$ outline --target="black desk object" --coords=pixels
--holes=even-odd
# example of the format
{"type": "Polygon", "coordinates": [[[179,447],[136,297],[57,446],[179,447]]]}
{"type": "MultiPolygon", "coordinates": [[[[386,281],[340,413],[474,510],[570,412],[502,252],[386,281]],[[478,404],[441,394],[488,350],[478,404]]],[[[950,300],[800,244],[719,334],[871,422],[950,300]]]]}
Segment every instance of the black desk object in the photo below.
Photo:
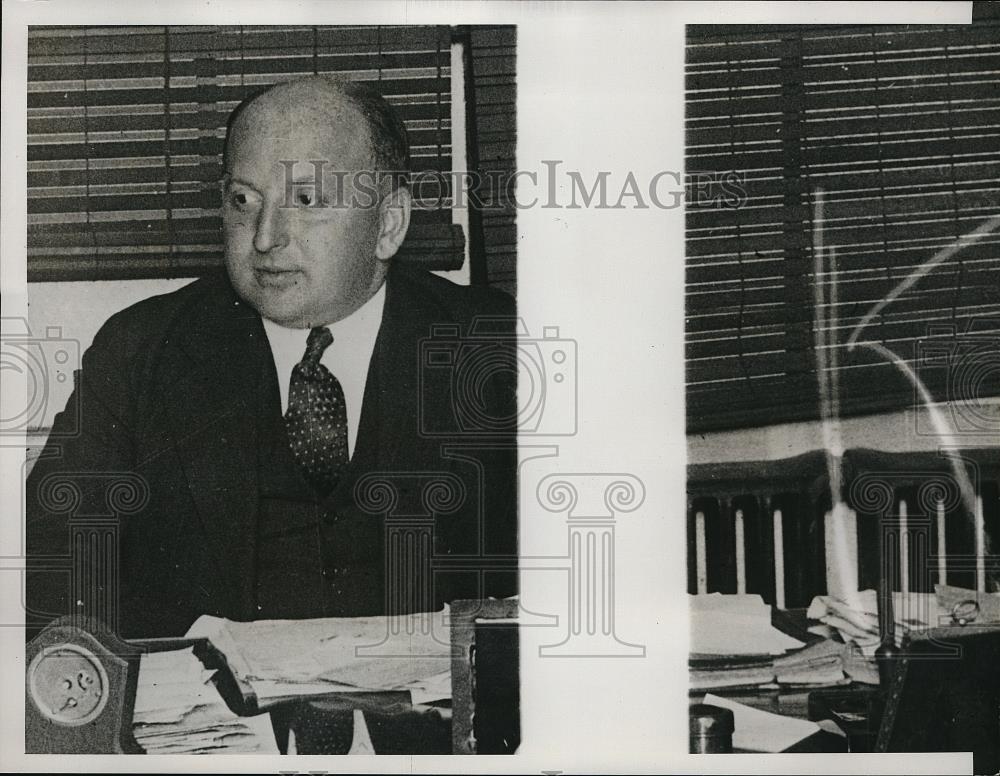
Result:
{"type": "Polygon", "coordinates": [[[972,752],[974,773],[995,773],[1000,771],[1000,625],[972,625],[933,628],[912,633],[907,640],[886,695],[884,712],[875,747],[876,752],[972,752]]]}
{"type": "Polygon", "coordinates": [[[809,700],[810,719],[833,719],[847,735],[852,752],[973,752],[974,773],[995,773],[1000,771],[1000,625],[966,625],[934,628],[910,633],[895,663],[887,689],[862,688],[814,691],[809,700]]]}
{"type": "Polygon", "coordinates": [[[518,602],[514,600],[457,600],[451,606],[452,687],[453,691],[452,752],[458,754],[509,754],[516,750],[520,742],[519,686],[519,643],[517,625],[509,621],[517,617],[518,602]]]}
{"type": "Polygon", "coordinates": [[[884,707],[884,693],[878,688],[861,685],[852,687],[812,691],[808,698],[808,718],[815,721],[824,720],[831,720],[846,734],[848,752],[856,753],[870,753],[874,751],[884,707]]]}

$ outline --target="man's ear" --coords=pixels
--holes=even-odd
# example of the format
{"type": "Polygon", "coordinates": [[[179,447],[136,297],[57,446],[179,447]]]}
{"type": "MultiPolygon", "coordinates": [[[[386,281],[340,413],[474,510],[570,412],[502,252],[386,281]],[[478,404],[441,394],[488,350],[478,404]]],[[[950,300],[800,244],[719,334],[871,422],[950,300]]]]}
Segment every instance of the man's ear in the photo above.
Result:
{"type": "Polygon", "coordinates": [[[375,255],[379,260],[387,261],[395,255],[405,238],[409,225],[412,206],[412,198],[407,187],[401,186],[383,198],[379,208],[379,232],[376,245],[375,255]]]}

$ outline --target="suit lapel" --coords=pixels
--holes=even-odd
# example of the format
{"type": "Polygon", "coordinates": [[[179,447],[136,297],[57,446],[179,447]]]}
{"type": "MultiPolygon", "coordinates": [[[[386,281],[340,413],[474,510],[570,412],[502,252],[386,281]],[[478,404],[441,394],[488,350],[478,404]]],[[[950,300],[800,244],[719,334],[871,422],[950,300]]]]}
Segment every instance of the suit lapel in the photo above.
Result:
{"type": "Polygon", "coordinates": [[[271,363],[267,341],[259,316],[250,307],[239,301],[227,284],[219,292],[209,295],[205,303],[192,312],[191,320],[170,344],[165,360],[173,381],[166,401],[177,452],[208,544],[207,550],[218,571],[218,593],[230,604],[224,608],[234,616],[249,617],[253,615],[255,572],[256,525],[258,506],[258,416],[262,402],[264,367],[271,363]]]}
{"type": "Polygon", "coordinates": [[[358,476],[371,472],[396,473],[416,471],[426,460],[426,447],[433,440],[425,440],[419,433],[418,425],[420,394],[419,365],[421,340],[429,335],[432,323],[440,322],[441,313],[404,272],[395,269],[387,279],[386,301],[381,323],[368,373],[355,453],[347,477],[343,478],[335,493],[339,500],[345,496],[344,489],[352,487],[358,476]]]}
{"type": "MultiPolygon", "coordinates": [[[[164,381],[163,409],[203,531],[207,553],[216,566],[218,583],[213,592],[226,603],[220,608],[232,617],[251,619],[255,614],[256,545],[259,490],[258,473],[259,423],[262,410],[277,404],[277,385],[268,342],[258,314],[240,301],[224,281],[192,313],[187,324],[172,337],[163,354],[164,381]]],[[[393,271],[388,278],[386,303],[368,374],[355,452],[348,470],[326,504],[335,511],[353,505],[354,483],[367,473],[414,473],[440,464],[436,439],[423,437],[418,430],[420,395],[420,342],[430,334],[432,324],[448,321],[448,315],[405,272],[393,271]]],[[[447,395],[424,397],[439,406],[424,409],[434,413],[449,412],[447,395]]]]}

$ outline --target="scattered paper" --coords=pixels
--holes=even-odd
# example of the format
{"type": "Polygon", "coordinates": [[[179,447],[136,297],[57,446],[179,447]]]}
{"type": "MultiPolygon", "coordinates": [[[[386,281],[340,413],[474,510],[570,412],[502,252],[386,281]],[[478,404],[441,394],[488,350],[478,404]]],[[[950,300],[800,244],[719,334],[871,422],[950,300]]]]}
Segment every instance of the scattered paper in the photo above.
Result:
{"type": "Polygon", "coordinates": [[[734,595],[708,594],[689,596],[691,623],[690,653],[701,655],[782,655],[788,650],[802,647],[804,643],[780,631],[771,625],[771,608],[757,595],[734,595]]]}
{"type": "MultiPolygon", "coordinates": [[[[869,589],[849,595],[847,600],[831,596],[818,596],[813,599],[807,613],[808,618],[820,621],[820,625],[811,627],[810,632],[820,627],[837,636],[845,643],[842,650],[843,671],[852,681],[878,685],[879,681],[875,654],[881,642],[878,619],[878,605],[876,591],[869,589]]],[[[976,614],[976,622],[1000,621],[1000,595],[944,585],[936,585],[934,594],[893,592],[894,640],[898,647],[908,632],[951,624],[953,607],[957,604],[974,600],[980,609],[976,614]]]]}
{"type": "Polygon", "coordinates": [[[769,661],[762,663],[735,663],[723,661],[716,663],[706,661],[691,666],[689,670],[690,689],[695,691],[711,689],[757,687],[773,684],[775,680],[774,665],[769,661]]]}
{"type": "Polygon", "coordinates": [[[734,716],[733,748],[747,751],[758,752],[781,752],[820,730],[819,725],[812,721],[771,713],[742,704],[732,700],[711,694],[706,694],[703,703],[731,709],[734,716]]]}
{"type": "Polygon", "coordinates": [[[410,691],[412,705],[425,704],[452,698],[451,677],[450,669],[437,674],[411,683],[402,688],[410,691]]]}
{"type": "Polygon", "coordinates": [[[822,640],[814,643],[798,651],[774,660],[775,676],[777,683],[787,686],[808,687],[831,686],[849,682],[845,675],[842,654],[845,645],[829,640],[822,640]]]}
{"type": "MultiPolygon", "coordinates": [[[[818,596],[813,599],[807,612],[807,617],[832,626],[849,638],[864,640],[867,636],[878,635],[878,608],[876,591],[869,589],[853,594],[848,601],[831,596],[818,596]]],[[[906,593],[894,592],[893,597],[893,611],[898,640],[905,631],[933,627],[947,622],[951,617],[940,604],[935,594],[923,593],[906,593]]]]}
{"type": "Polygon", "coordinates": [[[430,696],[450,698],[450,645],[447,608],[441,612],[388,617],[336,618],[236,622],[210,616],[199,617],[188,632],[188,637],[207,637],[225,657],[235,677],[253,690],[261,707],[286,699],[312,694],[335,692],[413,690],[426,702],[430,696]],[[447,694],[441,695],[445,674],[447,678],[447,694]]]}
{"type": "Polygon", "coordinates": [[[867,655],[866,650],[855,644],[848,643],[843,646],[843,666],[845,674],[854,682],[875,685],[880,685],[880,679],[876,662],[874,658],[874,651],[867,655]]]}
{"type": "Polygon", "coordinates": [[[269,714],[241,718],[229,709],[211,682],[214,672],[205,668],[190,648],[181,650],[152,653],[141,656],[137,690],[133,715],[133,733],[140,746],[149,754],[180,754],[279,753],[269,714]]]}

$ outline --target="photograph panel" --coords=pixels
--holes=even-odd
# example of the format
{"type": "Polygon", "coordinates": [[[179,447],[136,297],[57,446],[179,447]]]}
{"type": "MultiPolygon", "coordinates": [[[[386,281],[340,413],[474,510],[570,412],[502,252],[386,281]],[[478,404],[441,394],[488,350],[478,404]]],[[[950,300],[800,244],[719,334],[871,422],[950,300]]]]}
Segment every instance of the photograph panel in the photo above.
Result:
{"type": "Polygon", "coordinates": [[[982,657],[1000,645],[1000,585],[995,544],[1000,538],[997,483],[1000,476],[1000,283],[1000,211],[997,90],[1000,20],[995,3],[974,5],[971,25],[692,25],[687,28],[686,75],[687,212],[686,332],[688,463],[687,560],[692,632],[690,679],[692,751],[972,752],[976,773],[998,768],[997,679],[982,657]]]}

